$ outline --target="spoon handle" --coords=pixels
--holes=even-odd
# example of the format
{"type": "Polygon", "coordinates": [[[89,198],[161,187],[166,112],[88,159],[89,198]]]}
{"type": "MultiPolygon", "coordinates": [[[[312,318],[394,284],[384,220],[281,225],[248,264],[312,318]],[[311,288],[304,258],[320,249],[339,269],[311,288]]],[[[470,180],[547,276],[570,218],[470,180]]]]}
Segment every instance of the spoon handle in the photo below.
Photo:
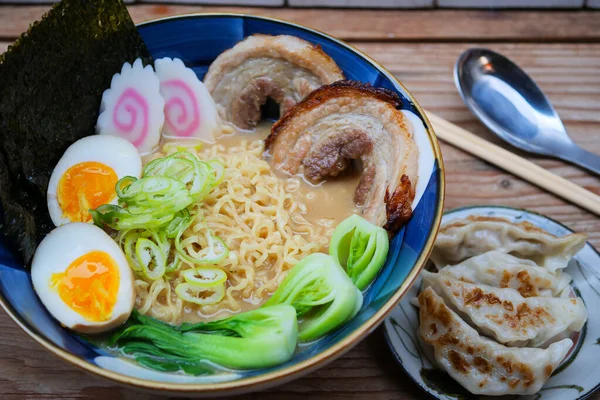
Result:
{"type": "Polygon", "coordinates": [[[585,150],[577,145],[573,145],[568,151],[565,151],[565,154],[559,157],[567,161],[569,161],[596,174],[600,175],[600,156],[585,150]]]}
{"type": "Polygon", "coordinates": [[[426,115],[432,124],[438,138],[491,163],[542,188],[595,214],[600,216],[600,196],[593,193],[517,155],[483,139],[476,135],[426,110],[426,115]]]}

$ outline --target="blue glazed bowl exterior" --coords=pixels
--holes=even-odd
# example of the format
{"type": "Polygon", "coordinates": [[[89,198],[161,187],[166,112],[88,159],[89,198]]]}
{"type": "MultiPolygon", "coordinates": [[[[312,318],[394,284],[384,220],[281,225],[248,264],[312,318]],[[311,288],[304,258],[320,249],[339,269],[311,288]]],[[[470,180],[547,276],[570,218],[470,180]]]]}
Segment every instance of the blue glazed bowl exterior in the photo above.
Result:
{"type": "Polygon", "coordinates": [[[30,274],[4,245],[0,245],[0,302],[5,310],[26,333],[43,346],[65,360],[99,376],[141,388],[170,392],[212,395],[238,393],[280,384],[313,370],[340,356],[372,331],[399,300],[412,284],[429,255],[442,215],[444,192],[443,164],[435,135],[423,111],[404,87],[385,69],[357,50],[329,36],[311,29],[273,19],[233,14],[199,14],[151,21],[140,25],[139,30],[153,57],[179,57],[202,78],[213,60],[221,53],[249,35],[257,33],[294,35],[319,45],[336,61],[348,79],[357,80],[398,92],[406,108],[421,118],[428,132],[432,166],[427,167],[432,171],[430,176],[419,176],[428,183],[410,221],[393,239],[386,264],[374,282],[366,291],[364,304],[358,315],[336,331],[309,345],[301,346],[289,362],[272,368],[248,371],[233,371],[229,374],[207,377],[195,377],[151,371],[122,360],[87,342],[63,327],[50,316],[32,289],[30,274]]]}

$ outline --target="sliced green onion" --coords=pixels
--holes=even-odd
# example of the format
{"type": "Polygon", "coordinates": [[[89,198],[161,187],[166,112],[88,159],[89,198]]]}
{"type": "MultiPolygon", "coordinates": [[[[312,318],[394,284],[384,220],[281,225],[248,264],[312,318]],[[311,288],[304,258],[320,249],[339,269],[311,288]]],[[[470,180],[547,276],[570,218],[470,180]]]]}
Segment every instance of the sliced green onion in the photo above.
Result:
{"type": "Polygon", "coordinates": [[[169,253],[171,248],[171,244],[167,237],[166,232],[162,230],[146,230],[146,234],[153,239],[153,240],[158,246],[163,253],[167,257],[169,253]]]}
{"type": "Polygon", "coordinates": [[[131,199],[124,199],[128,204],[133,202],[133,205],[141,206],[155,214],[160,213],[175,213],[185,208],[193,202],[194,200],[187,191],[185,185],[180,181],[172,178],[160,176],[145,177],[135,182],[132,186],[141,185],[140,193],[131,199]]]}
{"type": "MultiPolygon", "coordinates": [[[[170,273],[180,269],[183,263],[176,251],[171,252],[172,246],[172,241],[167,237],[167,233],[163,228],[158,230],[133,230],[121,231],[117,240],[124,252],[130,266],[136,273],[143,274],[143,268],[136,251],[137,243],[139,239],[151,240],[157,247],[162,254],[166,265],[165,272],[170,273]]],[[[147,261],[148,255],[142,257],[144,261],[147,261]]],[[[155,250],[154,246],[150,246],[155,250]]]]}
{"type": "Polygon", "coordinates": [[[141,267],[141,272],[147,279],[154,280],[161,278],[166,273],[166,257],[157,244],[150,240],[145,238],[139,238],[136,243],[136,253],[137,259],[141,267]]]}
{"type": "Polygon", "coordinates": [[[116,193],[119,198],[124,198],[125,196],[125,192],[123,191],[127,191],[130,185],[137,181],[137,178],[130,176],[126,176],[124,177],[118,181],[115,187],[116,193]]]}
{"type": "Polygon", "coordinates": [[[225,291],[223,284],[211,287],[201,287],[193,284],[187,283],[180,283],[175,289],[176,293],[182,300],[200,305],[208,305],[218,303],[224,297],[225,291]]]}
{"type": "Polygon", "coordinates": [[[168,176],[179,180],[186,183],[192,180],[195,169],[195,165],[194,161],[175,157],[173,155],[168,157],[157,159],[146,165],[144,169],[144,176],[168,176]]]}
{"type": "Polygon", "coordinates": [[[183,233],[195,220],[187,208],[194,203],[200,201],[224,178],[225,166],[217,160],[202,161],[193,153],[181,151],[165,157],[153,160],[143,168],[143,177],[139,179],[129,176],[123,178],[116,183],[116,190],[119,200],[119,205],[106,204],[90,211],[96,225],[102,227],[107,226],[126,233],[121,233],[119,242],[123,247],[132,269],[152,280],[157,279],[166,273],[178,270],[184,262],[196,265],[213,265],[228,257],[229,250],[223,241],[209,232],[206,235],[206,245],[193,257],[187,252],[182,242],[183,233]],[[175,252],[171,251],[174,242],[175,252]]]}
{"type": "MultiPolygon", "coordinates": [[[[147,229],[162,228],[174,219],[176,214],[182,211],[195,202],[199,201],[212,190],[224,176],[224,166],[219,162],[215,160],[204,162],[193,154],[186,152],[178,152],[169,156],[153,160],[143,168],[143,177],[139,179],[129,176],[123,178],[116,183],[116,190],[120,205],[103,205],[91,211],[95,223],[101,227],[107,225],[117,230],[134,229],[147,229]]],[[[169,236],[174,237],[174,229],[169,229],[169,236]]]]}
{"type": "Polygon", "coordinates": [[[96,224],[102,226],[103,223],[117,230],[134,229],[149,229],[162,227],[170,222],[176,214],[194,202],[194,198],[192,198],[182,182],[168,177],[144,177],[119,190],[125,195],[119,199],[126,204],[126,208],[110,204],[101,206],[91,212],[96,224]]]}
{"type": "Polygon", "coordinates": [[[177,213],[174,217],[164,229],[167,237],[172,239],[176,237],[180,231],[182,232],[189,227],[192,221],[191,215],[187,209],[184,209],[177,213]]]}
{"type": "Polygon", "coordinates": [[[219,268],[201,267],[200,268],[184,270],[183,275],[186,282],[194,286],[202,287],[207,288],[212,287],[223,284],[227,280],[227,276],[225,272],[219,268]]]}
{"type": "Polygon", "coordinates": [[[200,160],[194,155],[188,152],[178,152],[169,156],[154,160],[145,167],[143,171],[143,176],[155,176],[159,175],[172,177],[179,180],[189,188],[190,195],[194,197],[199,198],[206,194],[214,188],[215,175],[210,165],[200,160]]]}
{"type": "Polygon", "coordinates": [[[185,143],[178,142],[174,143],[170,142],[164,145],[162,149],[163,153],[170,153],[173,151],[179,152],[184,151],[188,151],[193,150],[197,152],[202,149],[202,143],[196,143],[192,142],[183,144],[185,143]]]}
{"type": "Polygon", "coordinates": [[[142,270],[142,267],[138,261],[136,254],[136,245],[139,238],[141,237],[139,233],[130,231],[124,236],[123,245],[124,252],[127,260],[130,266],[134,271],[138,272],[142,270]]]}
{"type": "Polygon", "coordinates": [[[167,264],[166,269],[166,273],[170,273],[176,271],[180,269],[183,263],[179,256],[178,252],[174,252],[174,255],[172,261],[167,264]]]}
{"type": "Polygon", "coordinates": [[[219,237],[209,234],[207,237],[208,244],[207,248],[203,249],[200,253],[204,254],[201,259],[201,263],[209,263],[216,264],[227,258],[229,254],[229,250],[227,246],[223,240],[219,237]]]}
{"type": "Polygon", "coordinates": [[[196,163],[196,173],[194,181],[191,183],[191,187],[189,189],[191,195],[198,198],[202,198],[211,191],[214,187],[214,174],[211,167],[207,164],[202,162],[203,163],[196,163]]]}
{"type": "Polygon", "coordinates": [[[211,160],[209,160],[208,163],[211,167],[214,173],[214,186],[215,186],[219,185],[222,181],[224,177],[225,172],[225,168],[224,164],[220,161],[215,159],[211,160]]]}
{"type": "Polygon", "coordinates": [[[221,238],[214,236],[209,233],[206,237],[208,245],[199,252],[201,256],[197,258],[190,256],[182,243],[182,236],[186,229],[190,226],[193,221],[191,218],[188,223],[181,226],[174,240],[176,250],[182,259],[190,263],[200,265],[213,265],[217,264],[229,256],[229,250],[228,248],[221,238]]]}
{"type": "Polygon", "coordinates": [[[163,227],[167,224],[174,218],[174,214],[158,215],[154,215],[150,213],[146,214],[133,214],[128,210],[112,204],[107,204],[101,206],[94,210],[90,210],[95,224],[101,227],[105,224],[117,230],[144,229],[151,229],[163,227]]]}

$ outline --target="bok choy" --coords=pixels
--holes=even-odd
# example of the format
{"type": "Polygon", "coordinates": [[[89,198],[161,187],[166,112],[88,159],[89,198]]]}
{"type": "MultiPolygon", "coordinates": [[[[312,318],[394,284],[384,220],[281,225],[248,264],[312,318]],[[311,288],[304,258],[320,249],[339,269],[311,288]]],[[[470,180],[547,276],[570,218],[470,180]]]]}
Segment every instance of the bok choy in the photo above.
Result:
{"type": "Polygon", "coordinates": [[[382,228],[371,223],[354,213],[338,225],[335,230],[330,241],[329,254],[334,257],[345,270],[358,289],[363,290],[370,284],[385,263],[389,247],[389,240],[387,232],[382,228]]]}
{"type": "Polygon", "coordinates": [[[269,307],[264,307],[236,315],[222,320],[193,324],[184,323],[178,328],[139,314],[135,309],[128,322],[111,336],[109,345],[118,347],[121,351],[134,357],[140,364],[156,370],[165,371],[181,371],[196,375],[210,372],[207,361],[229,368],[238,369],[248,369],[268,367],[280,364],[289,360],[292,356],[297,345],[298,331],[296,312],[290,305],[276,305],[269,307]]]}
{"type": "Polygon", "coordinates": [[[279,287],[265,305],[267,307],[279,304],[288,304],[294,307],[297,313],[299,321],[299,340],[304,341],[312,341],[322,336],[352,318],[358,311],[362,305],[362,294],[354,285],[339,264],[330,256],[319,252],[306,257],[293,267],[279,287]]]}

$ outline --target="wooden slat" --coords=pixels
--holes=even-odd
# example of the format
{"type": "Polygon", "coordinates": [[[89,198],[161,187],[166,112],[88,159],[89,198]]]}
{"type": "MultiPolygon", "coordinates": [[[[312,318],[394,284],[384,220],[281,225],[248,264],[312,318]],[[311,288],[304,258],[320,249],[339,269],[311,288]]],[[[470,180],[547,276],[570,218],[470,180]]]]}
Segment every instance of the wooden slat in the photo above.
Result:
{"type": "MultiPolygon", "coordinates": [[[[206,12],[232,12],[262,15],[283,19],[316,28],[343,39],[352,40],[405,41],[430,41],[434,40],[449,41],[509,41],[600,41],[600,30],[598,26],[600,11],[590,11],[499,11],[477,10],[352,10],[269,8],[237,7],[216,7],[181,5],[146,5],[128,6],[135,23],[171,15],[206,12]],[[340,18],[342,11],[344,17],[340,18]]],[[[48,4],[40,6],[0,6],[0,38],[15,38],[27,29],[30,23],[39,18],[49,8],[48,4]]]]}

